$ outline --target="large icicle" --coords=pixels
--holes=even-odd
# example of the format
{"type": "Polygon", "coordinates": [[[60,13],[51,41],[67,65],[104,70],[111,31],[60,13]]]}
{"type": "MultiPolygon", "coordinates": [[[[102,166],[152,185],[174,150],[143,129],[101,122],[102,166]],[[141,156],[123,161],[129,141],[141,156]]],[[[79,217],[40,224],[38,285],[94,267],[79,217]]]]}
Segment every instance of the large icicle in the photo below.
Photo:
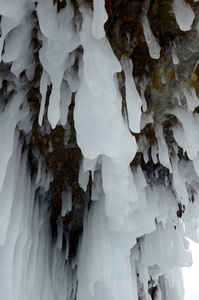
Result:
{"type": "Polygon", "coordinates": [[[154,35],[151,30],[148,19],[147,18],[147,12],[149,7],[150,1],[147,0],[143,5],[143,15],[141,21],[143,29],[143,31],[148,48],[151,58],[156,59],[160,58],[160,50],[161,50],[160,46],[156,40],[155,36],[154,35]]]}
{"type": "Polygon", "coordinates": [[[82,8],[83,19],[82,30],[80,34],[81,43],[84,49],[83,64],[81,67],[80,74],[81,82],[76,96],[75,115],[74,115],[77,134],[77,141],[83,153],[86,158],[93,159],[102,154],[111,157],[118,157],[124,155],[129,154],[131,158],[134,156],[136,149],[135,141],[128,131],[124,123],[121,113],[121,98],[116,83],[115,73],[121,71],[121,66],[115,57],[109,44],[106,38],[97,40],[91,36],[91,24],[92,18],[91,13],[84,8],[82,8]]]}
{"type": "MultiPolygon", "coordinates": [[[[45,71],[49,74],[52,85],[52,90],[49,101],[48,114],[48,119],[53,129],[60,120],[60,99],[63,87],[62,82],[64,75],[65,70],[71,67],[71,63],[69,55],[70,52],[77,48],[79,44],[78,37],[73,30],[72,21],[73,15],[74,15],[72,6],[69,1],[66,8],[62,12],[58,14],[56,10],[56,6],[54,6],[47,0],[38,3],[37,11],[40,24],[41,31],[42,33],[41,37],[43,45],[40,51],[40,60],[45,71]]],[[[41,125],[43,114],[43,109],[45,101],[46,96],[44,92],[46,88],[47,83],[44,76],[45,73],[43,73],[41,82],[42,100],[39,122],[40,126],[41,125]]]]}
{"type": "Polygon", "coordinates": [[[92,34],[94,38],[99,39],[103,38],[105,36],[104,23],[107,21],[108,17],[105,8],[105,1],[103,0],[94,0],[93,3],[94,9],[94,13],[92,23],[92,34]]]}
{"type": "Polygon", "coordinates": [[[186,1],[182,0],[173,0],[172,8],[176,18],[176,20],[181,30],[186,31],[190,30],[194,19],[195,17],[195,15],[191,7],[186,1]]]}
{"type": "Polygon", "coordinates": [[[133,77],[133,68],[132,61],[128,62],[123,60],[123,64],[122,65],[125,72],[125,79],[126,95],[126,99],[128,114],[129,127],[132,132],[140,132],[141,109],[142,101],[137,91],[133,77]]]}

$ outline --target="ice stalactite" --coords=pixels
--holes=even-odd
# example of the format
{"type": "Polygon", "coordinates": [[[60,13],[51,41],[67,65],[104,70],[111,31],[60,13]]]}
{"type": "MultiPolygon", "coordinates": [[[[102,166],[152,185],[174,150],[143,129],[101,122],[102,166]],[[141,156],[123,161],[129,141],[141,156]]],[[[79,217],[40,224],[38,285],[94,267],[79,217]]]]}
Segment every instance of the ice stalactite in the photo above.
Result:
{"type": "Polygon", "coordinates": [[[190,6],[186,1],[182,0],[174,0],[172,5],[174,13],[176,17],[176,19],[181,30],[186,31],[190,30],[195,16],[193,11],[190,6]]]}
{"type": "Polygon", "coordinates": [[[143,6],[143,11],[144,13],[142,19],[142,23],[145,39],[146,40],[150,55],[152,58],[157,59],[160,57],[160,51],[161,49],[152,32],[150,28],[149,22],[147,18],[147,13],[149,5],[149,3],[151,2],[147,1],[146,2],[143,6]]]}
{"type": "MultiPolygon", "coordinates": [[[[107,37],[104,25],[111,18],[117,16],[103,0],[94,0],[92,10],[89,4],[83,1],[42,1],[22,0],[17,2],[0,0],[1,27],[0,114],[0,298],[10,300],[45,300],[101,300],[116,299],[135,300],[183,300],[184,294],[181,267],[191,265],[191,257],[186,236],[198,242],[199,210],[199,137],[198,98],[194,87],[180,82],[181,77],[186,78],[187,73],[180,69],[182,54],[174,40],[165,55],[171,55],[171,59],[164,69],[160,69],[156,79],[136,76],[137,61],[133,57],[136,52],[136,42],[130,56],[125,51],[117,58],[107,37]],[[164,72],[173,65],[176,72],[172,95],[155,93],[147,94],[149,84],[151,89],[160,84],[163,91],[168,79],[164,72]],[[108,8],[112,12],[107,15],[108,8]]],[[[162,42],[149,18],[151,3],[147,0],[139,7],[139,20],[144,44],[143,49],[147,49],[152,63],[162,61],[162,42]]],[[[171,7],[180,30],[188,31],[197,24],[197,16],[186,1],[174,0],[171,7]]],[[[126,36],[129,44],[132,38],[129,32],[126,36]]],[[[194,68],[195,80],[198,71],[196,63],[194,68]]],[[[199,44],[197,36],[195,45],[199,44]]]]}
{"type": "Polygon", "coordinates": [[[26,95],[19,81],[14,77],[4,75],[4,79],[8,80],[7,91],[3,90],[5,96],[1,100],[1,182],[0,204],[1,206],[0,221],[0,297],[3,299],[50,299],[65,299],[70,297],[74,298],[75,288],[76,282],[67,281],[67,278],[71,278],[71,270],[64,264],[65,254],[59,249],[58,240],[55,248],[52,248],[51,243],[49,223],[48,201],[45,198],[45,193],[49,188],[49,184],[52,179],[52,174],[42,166],[35,182],[31,181],[28,158],[28,151],[24,149],[24,136],[27,136],[31,132],[32,126],[30,111],[26,95]]]}
{"type": "MultiPolygon", "coordinates": [[[[56,100],[63,98],[62,93],[66,93],[66,88],[62,84],[64,72],[72,66],[73,57],[68,56],[79,44],[78,37],[75,33],[72,27],[73,9],[70,3],[67,4],[67,8],[58,14],[57,11],[56,6],[53,6],[51,2],[47,1],[38,2],[37,11],[41,33],[42,47],[40,50],[40,61],[44,70],[42,77],[45,91],[48,83],[47,76],[49,76],[52,84],[52,90],[49,101],[48,114],[48,119],[53,129],[60,120],[60,101],[56,100]]],[[[40,113],[40,126],[42,122],[43,110],[45,100],[45,93],[42,98],[42,105],[40,113]]],[[[65,113],[67,116],[67,106],[65,103],[65,113]]],[[[42,84],[40,88],[44,88],[42,84]]]]}
{"type": "MultiPolygon", "coordinates": [[[[0,163],[0,266],[0,298],[12,300],[17,299],[31,300],[40,299],[75,299],[76,279],[72,279],[76,271],[66,263],[66,252],[62,251],[62,233],[53,247],[49,219],[49,200],[46,195],[53,177],[52,172],[47,168],[43,159],[36,149],[35,155],[38,159],[37,174],[33,178],[30,164],[28,144],[30,143],[34,117],[33,109],[30,103],[32,98],[30,80],[34,80],[33,90],[37,88],[34,78],[36,65],[33,46],[33,32],[36,25],[35,16],[36,6],[33,1],[19,1],[18,3],[1,1],[1,42],[3,49],[0,75],[1,79],[1,103],[0,122],[1,126],[0,133],[1,144],[0,151],[1,156],[0,163]]],[[[46,96],[46,89],[49,82],[48,74],[44,66],[40,90],[44,99],[46,96]]],[[[42,104],[39,121],[41,125],[45,106],[42,104]]],[[[58,76],[57,82],[53,82],[55,89],[60,88],[61,83],[58,76]]],[[[67,113],[68,102],[62,108],[67,113]]],[[[47,37],[41,35],[44,40],[43,48],[47,37]]],[[[61,66],[64,59],[60,56],[61,66]]],[[[53,12],[53,5],[48,6],[53,12]]],[[[53,21],[51,15],[49,25],[53,21]]],[[[58,116],[59,121],[60,115],[58,108],[58,116]]],[[[62,115],[65,121],[67,117],[62,115]]],[[[63,230],[60,223],[59,228],[63,230]]],[[[52,69],[51,65],[47,64],[52,69]]]]}

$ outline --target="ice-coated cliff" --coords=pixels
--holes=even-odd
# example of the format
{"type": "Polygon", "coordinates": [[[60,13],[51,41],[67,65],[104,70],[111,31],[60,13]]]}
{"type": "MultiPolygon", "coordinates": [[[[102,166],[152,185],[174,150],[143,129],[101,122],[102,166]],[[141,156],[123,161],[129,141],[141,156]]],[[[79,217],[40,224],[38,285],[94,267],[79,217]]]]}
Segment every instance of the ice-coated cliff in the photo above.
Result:
{"type": "Polygon", "coordinates": [[[184,300],[184,292],[181,267],[190,266],[192,261],[187,237],[198,243],[199,209],[199,69],[198,65],[199,27],[199,9],[197,1],[173,0],[158,1],[142,0],[115,1],[107,0],[38,0],[0,0],[0,51],[1,55],[0,70],[0,267],[0,299],[17,300],[184,300]]]}

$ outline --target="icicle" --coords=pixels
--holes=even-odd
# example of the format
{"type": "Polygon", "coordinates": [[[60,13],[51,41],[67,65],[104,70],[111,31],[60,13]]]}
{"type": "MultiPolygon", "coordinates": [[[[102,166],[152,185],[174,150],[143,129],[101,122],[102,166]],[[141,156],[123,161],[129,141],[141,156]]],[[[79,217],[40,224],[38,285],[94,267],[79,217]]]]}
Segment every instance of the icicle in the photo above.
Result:
{"type": "Polygon", "coordinates": [[[115,83],[115,73],[121,71],[121,66],[115,57],[109,44],[106,38],[98,40],[94,39],[90,32],[89,34],[92,19],[89,13],[83,8],[81,8],[83,19],[82,30],[80,34],[81,42],[83,46],[84,50],[83,60],[84,64],[80,69],[80,75],[81,81],[80,86],[76,95],[75,103],[76,103],[74,112],[75,126],[77,133],[77,140],[83,154],[86,158],[93,159],[100,155],[105,155],[109,157],[117,157],[127,153],[133,158],[136,149],[135,142],[128,131],[124,123],[121,113],[121,97],[115,83]]]}
{"type": "Polygon", "coordinates": [[[87,189],[87,187],[89,179],[89,172],[88,170],[86,171],[83,170],[83,166],[81,164],[79,171],[79,175],[78,180],[79,184],[85,192],[87,189]]]}
{"type": "Polygon", "coordinates": [[[143,6],[143,15],[141,21],[145,38],[151,58],[158,59],[159,59],[160,55],[160,51],[161,49],[155,38],[155,37],[152,32],[150,28],[149,22],[147,18],[147,13],[149,6],[149,1],[146,1],[143,6]]]}
{"type": "Polygon", "coordinates": [[[158,152],[158,148],[157,144],[153,144],[155,145],[152,145],[151,150],[151,154],[154,164],[157,164],[158,160],[157,156],[158,152]]]}
{"type": "Polygon", "coordinates": [[[44,112],[45,105],[46,99],[47,85],[49,84],[49,80],[48,77],[49,77],[46,71],[44,70],[43,70],[40,82],[40,92],[42,97],[41,102],[40,110],[39,115],[39,120],[38,122],[40,126],[42,125],[44,112]]]}
{"type": "Polygon", "coordinates": [[[1,191],[8,163],[13,151],[13,148],[15,136],[15,130],[17,123],[21,120],[19,119],[24,117],[22,112],[21,112],[19,107],[23,102],[25,98],[24,92],[21,90],[22,91],[18,91],[18,93],[14,95],[11,102],[6,106],[5,110],[2,114],[0,121],[0,138],[3,142],[0,149],[0,158],[1,156],[0,165],[0,191],[1,191]]]}
{"type": "MultiPolygon", "coordinates": [[[[52,83],[52,90],[49,101],[48,114],[48,119],[53,129],[59,121],[60,117],[60,108],[61,86],[65,70],[71,66],[69,57],[69,53],[79,46],[79,41],[77,35],[73,31],[72,25],[71,21],[74,14],[72,6],[69,2],[63,12],[58,15],[56,11],[56,7],[48,1],[44,1],[38,4],[37,9],[41,30],[43,34],[41,37],[43,44],[42,48],[40,50],[40,60],[45,70],[49,75],[52,83]],[[45,20],[49,20],[50,17],[50,22],[45,20]]],[[[43,84],[42,80],[40,83],[45,85],[41,87],[42,91],[45,91],[46,85],[46,79],[43,84]]],[[[40,122],[41,122],[43,107],[42,105],[40,116],[40,122]]],[[[44,98],[41,102],[45,102],[44,98]]]]}
{"type": "MultiPolygon", "coordinates": [[[[63,233],[63,226],[62,217],[59,215],[57,222],[57,236],[56,247],[61,250],[62,249],[63,233]]],[[[65,206],[64,208],[64,214],[65,212],[65,206]]],[[[62,203],[64,202],[63,200],[62,203]]]]}
{"type": "MultiPolygon", "coordinates": [[[[16,3],[12,0],[8,0],[8,1],[1,0],[0,3],[0,13],[2,17],[1,22],[1,28],[2,34],[0,40],[0,53],[2,54],[3,47],[5,39],[8,33],[14,28],[15,28],[22,23],[21,22],[26,12],[25,6],[26,2],[26,0],[21,0],[16,3]]],[[[14,49],[13,47],[12,52],[14,49]]]]}
{"type": "Polygon", "coordinates": [[[182,90],[186,98],[188,107],[189,107],[189,110],[193,112],[195,108],[199,105],[199,100],[194,89],[193,88],[189,90],[185,88],[182,88],[182,90]]]}
{"type": "Polygon", "coordinates": [[[2,188],[0,195],[0,204],[1,208],[0,213],[0,228],[1,232],[0,241],[0,246],[3,247],[5,243],[7,234],[7,230],[10,222],[12,203],[13,204],[14,195],[16,187],[16,175],[18,174],[18,170],[20,161],[20,153],[21,147],[17,146],[17,143],[18,135],[15,136],[14,148],[12,153],[12,157],[11,157],[7,166],[2,188]]]}
{"type": "Polygon", "coordinates": [[[93,3],[94,9],[94,13],[92,23],[92,34],[94,38],[99,39],[103,38],[105,36],[104,25],[108,18],[108,16],[105,9],[105,4],[104,0],[94,0],[93,3]]]}
{"type": "Polygon", "coordinates": [[[186,1],[182,0],[173,0],[172,8],[176,18],[176,20],[181,30],[186,31],[190,30],[194,19],[195,17],[195,15],[191,7],[186,1]]]}
{"type": "Polygon", "coordinates": [[[140,128],[141,110],[142,101],[137,91],[134,80],[132,75],[133,71],[133,66],[132,61],[125,61],[124,58],[122,63],[125,73],[125,78],[126,96],[126,100],[128,113],[129,127],[132,132],[140,132],[140,128]]]}
{"type": "Polygon", "coordinates": [[[72,195],[71,190],[67,190],[69,191],[63,191],[62,194],[62,207],[61,216],[63,217],[65,216],[67,212],[71,211],[72,207],[72,195]]]}
{"type": "Polygon", "coordinates": [[[106,196],[105,208],[107,216],[115,223],[116,228],[122,228],[124,225],[124,218],[129,215],[132,211],[131,205],[134,201],[138,201],[137,191],[135,185],[133,175],[128,165],[129,161],[125,157],[121,157],[118,159],[110,159],[104,156],[102,159],[102,177],[103,189],[106,196]]]}
{"type": "MultiPolygon", "coordinates": [[[[2,98],[0,110],[0,271],[0,299],[13,300],[75,300],[122,300],[152,299],[149,293],[152,289],[157,300],[183,300],[184,294],[180,267],[192,264],[186,236],[198,241],[199,223],[199,138],[198,134],[199,118],[195,111],[198,106],[198,100],[195,89],[185,86],[174,92],[175,108],[164,113],[173,114],[179,121],[172,129],[175,142],[170,154],[164,137],[162,124],[153,124],[157,141],[149,142],[146,136],[139,134],[138,144],[129,130],[139,133],[147,125],[154,122],[152,112],[148,112],[144,93],[148,83],[145,78],[140,84],[141,99],[137,91],[133,76],[133,63],[123,58],[120,65],[105,35],[104,25],[108,17],[106,12],[104,0],[93,0],[93,11],[85,4],[79,3],[79,9],[76,15],[70,1],[59,11],[58,4],[53,5],[53,1],[44,0],[37,3],[31,0],[0,0],[1,28],[0,48],[3,73],[0,83],[3,94],[5,87],[3,79],[7,81],[7,89],[2,98]],[[89,201],[90,209],[85,212],[83,234],[79,241],[76,257],[72,261],[70,245],[73,234],[64,222],[73,215],[72,190],[68,185],[61,192],[62,207],[57,220],[57,239],[52,238],[49,220],[50,183],[53,179],[53,175],[38,148],[29,149],[28,141],[34,144],[34,133],[31,137],[32,124],[45,140],[45,152],[54,153],[54,143],[45,138],[57,124],[64,129],[64,146],[69,148],[68,142],[73,129],[67,121],[71,98],[75,102],[74,120],[78,145],[84,157],[80,167],[78,181],[86,196],[92,191],[89,201]],[[37,129],[29,105],[29,86],[35,74],[35,61],[32,45],[35,27],[42,45],[38,57],[42,72],[39,88],[36,81],[34,88],[40,89],[41,101],[37,129]],[[126,99],[129,124],[122,118],[122,98],[119,91],[116,72],[125,72],[126,99]],[[143,167],[143,162],[134,163],[133,159],[137,151],[142,152],[144,160],[147,164],[143,167]],[[37,162],[34,170],[30,169],[30,150],[37,162]],[[43,122],[46,105],[46,100],[50,100],[47,114],[48,120],[43,122]],[[4,67],[9,74],[4,76],[4,67]],[[181,102],[180,91],[184,94],[181,102]],[[48,90],[50,98],[46,99],[48,90]]],[[[174,0],[172,7],[181,30],[190,30],[195,16],[190,5],[183,0],[174,0]]],[[[141,23],[151,58],[159,59],[161,49],[152,32],[147,17],[149,1],[145,1],[141,23]]],[[[171,53],[174,65],[179,63],[175,50],[175,44],[172,44],[171,53]]],[[[167,82],[163,67],[159,71],[163,85],[167,82]]],[[[130,35],[127,31],[127,38],[130,42],[130,35]]]]}
{"type": "Polygon", "coordinates": [[[172,173],[172,170],[169,157],[168,148],[163,135],[163,129],[161,125],[157,125],[159,126],[156,126],[155,131],[158,143],[159,152],[159,157],[160,163],[169,169],[170,173],[172,173]]]}
{"type": "Polygon", "coordinates": [[[188,196],[187,191],[184,180],[183,176],[181,176],[181,172],[180,174],[178,164],[177,157],[175,160],[174,158],[172,162],[173,178],[173,185],[177,193],[179,201],[183,203],[184,205],[188,204],[188,196]]]}
{"type": "Polygon", "coordinates": [[[174,47],[171,48],[171,53],[173,61],[173,64],[177,65],[179,63],[179,59],[178,58],[174,47]]]}
{"type": "Polygon", "coordinates": [[[186,150],[189,157],[189,158],[193,160],[197,155],[197,150],[199,146],[199,141],[198,137],[199,135],[198,128],[199,120],[198,116],[194,115],[189,111],[187,111],[184,109],[175,108],[175,114],[180,121],[183,124],[183,128],[179,126],[180,125],[174,127],[173,130],[174,136],[180,147],[184,149],[185,152],[186,150]]]}
{"type": "Polygon", "coordinates": [[[68,109],[69,106],[71,102],[72,93],[69,87],[64,80],[61,85],[60,103],[60,113],[61,125],[63,126],[67,123],[68,109]]]}

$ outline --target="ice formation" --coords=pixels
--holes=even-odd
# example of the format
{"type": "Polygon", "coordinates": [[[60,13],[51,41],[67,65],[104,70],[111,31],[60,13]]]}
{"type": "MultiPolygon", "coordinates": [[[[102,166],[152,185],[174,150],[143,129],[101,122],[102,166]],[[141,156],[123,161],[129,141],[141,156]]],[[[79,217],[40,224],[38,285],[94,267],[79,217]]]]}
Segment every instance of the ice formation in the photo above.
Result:
{"type": "Polygon", "coordinates": [[[190,30],[194,19],[195,15],[189,4],[186,1],[182,0],[174,0],[172,5],[174,13],[176,17],[177,22],[181,30],[186,31],[190,30]]]}
{"type": "MultiPolygon", "coordinates": [[[[1,79],[0,136],[1,140],[0,155],[0,299],[13,300],[75,300],[122,300],[151,300],[183,300],[184,294],[181,267],[191,265],[191,257],[186,236],[198,242],[197,232],[199,223],[199,118],[195,110],[198,105],[198,99],[193,89],[188,87],[182,87],[180,92],[187,101],[166,112],[176,117],[178,121],[172,129],[175,142],[172,149],[168,147],[161,122],[157,121],[154,127],[156,140],[148,152],[149,146],[144,140],[137,142],[134,136],[148,123],[154,122],[152,115],[146,113],[133,77],[133,63],[126,58],[117,59],[105,35],[104,26],[107,16],[103,0],[94,0],[93,12],[85,2],[79,3],[79,16],[75,17],[73,5],[68,0],[66,6],[58,12],[54,1],[45,0],[36,2],[32,0],[0,0],[1,28],[0,48],[1,52],[1,79]],[[65,127],[67,122],[68,108],[73,98],[75,103],[74,118],[77,141],[83,155],[83,159],[79,171],[79,184],[85,192],[91,175],[92,183],[92,201],[91,208],[85,212],[83,232],[75,258],[69,258],[69,245],[63,245],[64,230],[62,218],[72,209],[72,194],[70,187],[62,192],[62,210],[57,222],[58,229],[56,242],[52,240],[49,222],[49,199],[46,195],[54,176],[44,163],[42,155],[35,150],[38,165],[36,177],[31,178],[31,167],[28,162],[28,148],[33,122],[27,91],[29,82],[34,82],[36,59],[39,60],[42,70],[39,86],[40,95],[37,100],[40,106],[38,125],[43,135],[42,130],[47,134],[58,125],[65,127]],[[131,164],[137,152],[142,152],[145,162],[159,164],[160,168],[149,177],[140,165],[136,166],[131,164]],[[117,74],[124,70],[126,93],[126,116],[122,115],[122,97],[119,89],[117,74]],[[40,45],[36,48],[39,52],[38,57],[34,56],[34,49],[31,37],[35,29],[40,45]],[[162,181],[161,172],[166,174],[162,181]],[[149,291],[153,289],[153,298],[149,291]],[[77,70],[73,67],[76,62],[77,70]],[[51,89],[49,98],[49,85],[51,89]]],[[[195,14],[184,0],[173,0],[173,11],[180,28],[185,31],[191,29],[195,14]]],[[[151,58],[159,59],[161,49],[150,28],[147,16],[147,8],[144,6],[142,20],[143,31],[151,58]]],[[[173,62],[176,66],[179,61],[173,44],[171,50],[173,62]]],[[[49,144],[49,154],[53,151],[52,144],[49,144]]],[[[174,94],[175,99],[182,96],[174,94]]]]}

